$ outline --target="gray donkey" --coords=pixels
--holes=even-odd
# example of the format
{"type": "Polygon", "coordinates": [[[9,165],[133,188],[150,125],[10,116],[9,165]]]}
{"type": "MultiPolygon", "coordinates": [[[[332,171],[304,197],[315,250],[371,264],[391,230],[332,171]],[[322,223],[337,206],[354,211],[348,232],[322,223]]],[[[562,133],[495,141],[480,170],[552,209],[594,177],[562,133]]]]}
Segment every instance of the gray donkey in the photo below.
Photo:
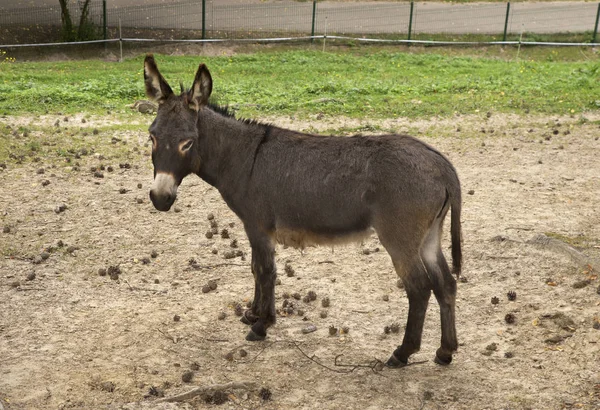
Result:
{"type": "Polygon", "coordinates": [[[451,208],[451,235],[453,270],[458,278],[461,267],[461,190],[457,173],[447,158],[427,144],[407,135],[397,135],[338,137],[310,135],[249,120],[239,120],[225,109],[211,104],[212,79],[207,66],[200,64],[191,89],[176,95],[159,72],[152,54],[143,61],[146,96],[158,102],[157,116],[149,128],[154,169],[154,183],[150,191],[151,201],[159,211],[168,211],[176,199],[177,188],[185,176],[194,173],[218,190],[227,204],[242,221],[252,249],[251,269],[255,280],[254,300],[241,321],[251,326],[246,339],[252,341],[264,340],[268,328],[276,322],[275,293],[276,268],[274,258],[274,246],[276,242],[300,248],[313,245],[336,244],[363,239],[375,231],[391,258],[398,276],[402,279],[409,301],[408,319],[402,344],[393,353],[386,364],[392,368],[407,365],[409,356],[420,349],[425,314],[432,289],[440,306],[441,320],[441,347],[437,350],[435,362],[448,365],[456,348],[455,309],[456,283],[441,249],[442,226],[447,212],[451,208]]]}

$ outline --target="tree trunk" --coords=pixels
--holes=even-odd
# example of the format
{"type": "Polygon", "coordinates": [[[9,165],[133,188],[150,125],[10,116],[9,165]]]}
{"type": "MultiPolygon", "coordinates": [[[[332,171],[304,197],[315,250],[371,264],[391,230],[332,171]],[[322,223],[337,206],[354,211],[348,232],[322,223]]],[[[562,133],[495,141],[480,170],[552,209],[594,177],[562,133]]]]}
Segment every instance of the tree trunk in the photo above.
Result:
{"type": "Polygon", "coordinates": [[[61,14],[63,37],[63,41],[74,41],[75,33],[73,29],[73,25],[68,6],[69,0],[59,0],[61,8],[61,14]]]}
{"type": "MultiPolygon", "coordinates": [[[[79,40],[89,40],[91,35],[88,31],[86,34],[87,29],[89,28],[88,19],[89,6],[90,0],[85,0],[85,2],[81,9],[81,12],[79,24],[77,36],[79,40]]],[[[60,0],[63,1],[65,0],[60,0]]]]}

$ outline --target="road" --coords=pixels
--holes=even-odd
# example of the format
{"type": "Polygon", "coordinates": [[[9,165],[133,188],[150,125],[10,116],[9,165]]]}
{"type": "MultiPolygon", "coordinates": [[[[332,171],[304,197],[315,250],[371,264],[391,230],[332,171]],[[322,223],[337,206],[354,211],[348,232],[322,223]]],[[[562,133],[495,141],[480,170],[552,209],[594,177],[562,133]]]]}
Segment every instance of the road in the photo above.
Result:
{"type": "MultiPolygon", "coordinates": [[[[251,32],[254,36],[261,33],[288,33],[292,35],[310,35],[312,19],[312,2],[244,0],[207,0],[206,28],[209,33],[228,32],[234,31],[251,32]]],[[[357,35],[407,33],[410,13],[409,2],[324,2],[317,3],[315,34],[332,33],[357,35]]],[[[463,34],[467,33],[496,34],[503,32],[506,15],[506,3],[475,3],[459,4],[415,2],[412,28],[414,34],[435,33],[463,34]]],[[[198,30],[202,29],[201,4],[199,0],[168,1],[164,0],[108,0],[108,26],[116,27],[120,18],[123,28],[150,29],[187,29],[198,30]]],[[[508,26],[508,32],[551,33],[593,31],[599,4],[588,2],[536,2],[532,3],[512,3],[508,26]]],[[[46,24],[61,24],[57,0],[0,0],[0,8],[8,9],[0,14],[0,26],[29,23],[46,24]],[[22,10],[32,4],[53,6],[53,12],[42,17],[40,13],[22,10]]],[[[101,15],[96,7],[97,19],[101,15]]],[[[99,0],[95,0],[97,5],[101,4],[99,0]]]]}

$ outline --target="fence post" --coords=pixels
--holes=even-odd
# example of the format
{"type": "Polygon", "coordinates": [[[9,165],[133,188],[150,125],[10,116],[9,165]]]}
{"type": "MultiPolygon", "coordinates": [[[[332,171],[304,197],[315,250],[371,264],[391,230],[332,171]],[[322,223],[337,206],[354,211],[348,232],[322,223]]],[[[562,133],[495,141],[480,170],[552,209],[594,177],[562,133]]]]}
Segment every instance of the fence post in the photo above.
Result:
{"type": "Polygon", "coordinates": [[[202,0],[202,39],[204,40],[206,37],[205,23],[206,21],[206,0],[202,0]]]}
{"type": "Polygon", "coordinates": [[[504,28],[503,39],[504,43],[507,39],[507,30],[509,18],[510,10],[510,2],[507,2],[507,5],[506,14],[504,28]]]}
{"type": "Polygon", "coordinates": [[[105,0],[102,1],[103,9],[103,39],[106,40],[107,38],[107,1],[105,0]]]}
{"type": "Polygon", "coordinates": [[[592,43],[596,43],[598,41],[596,41],[598,29],[599,22],[600,16],[600,4],[599,2],[596,18],[595,25],[593,34],[592,43]]]}
{"type": "MultiPolygon", "coordinates": [[[[315,0],[313,0],[312,17],[312,18],[311,37],[314,37],[315,31],[316,13],[316,7],[317,1],[315,0]]],[[[311,43],[312,42],[314,42],[314,38],[311,38],[311,43]]]]}
{"type": "Polygon", "coordinates": [[[414,3],[415,2],[411,1],[410,4],[409,27],[408,25],[408,40],[411,40],[412,28],[413,17],[414,3]]]}

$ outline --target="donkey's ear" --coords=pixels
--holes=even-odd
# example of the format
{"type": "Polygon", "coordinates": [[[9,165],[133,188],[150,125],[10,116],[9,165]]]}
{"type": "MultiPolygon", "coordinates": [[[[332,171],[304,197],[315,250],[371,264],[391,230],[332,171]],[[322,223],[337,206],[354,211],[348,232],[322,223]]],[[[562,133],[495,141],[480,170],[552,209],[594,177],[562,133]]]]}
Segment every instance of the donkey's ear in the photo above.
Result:
{"type": "Polygon", "coordinates": [[[200,64],[193,83],[189,96],[189,100],[193,108],[197,111],[203,106],[208,104],[208,101],[212,91],[212,79],[209,71],[205,64],[200,64]]]}
{"type": "Polygon", "coordinates": [[[158,70],[156,63],[152,54],[148,54],[144,61],[144,78],[146,94],[149,99],[156,101],[160,104],[166,100],[173,92],[168,84],[158,70]]]}

